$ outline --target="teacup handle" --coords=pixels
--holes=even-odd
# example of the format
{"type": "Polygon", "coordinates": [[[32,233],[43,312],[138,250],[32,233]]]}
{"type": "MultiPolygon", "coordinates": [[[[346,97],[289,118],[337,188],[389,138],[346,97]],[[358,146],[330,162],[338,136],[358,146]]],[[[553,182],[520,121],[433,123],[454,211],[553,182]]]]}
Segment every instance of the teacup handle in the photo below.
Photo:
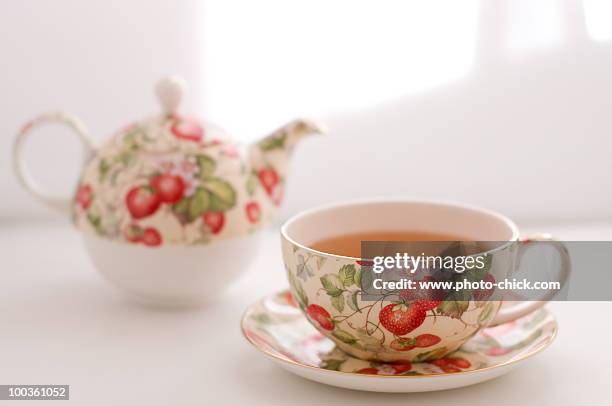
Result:
{"type": "Polygon", "coordinates": [[[25,188],[43,203],[52,208],[64,212],[70,211],[71,197],[58,196],[49,192],[42,187],[32,178],[31,174],[26,165],[23,155],[26,140],[33,130],[45,124],[54,123],[58,123],[66,125],[72,129],[78,136],[83,147],[82,162],[87,162],[94,152],[94,143],[83,123],[73,115],[63,112],[53,112],[43,114],[26,123],[18,134],[14,144],[13,154],[14,166],[17,176],[20,181],[25,188]]]}
{"type": "MultiPolygon", "coordinates": [[[[560,278],[561,288],[564,287],[569,277],[571,269],[571,262],[569,254],[564,244],[555,240],[550,234],[535,234],[521,239],[517,256],[517,267],[519,266],[522,258],[529,248],[533,246],[532,242],[544,241],[548,242],[554,247],[560,258],[560,278]]],[[[540,301],[530,301],[516,302],[514,306],[502,307],[496,316],[490,324],[492,326],[502,324],[516,319],[526,315],[538,309],[554,298],[558,291],[550,290],[544,298],[540,301]]]]}

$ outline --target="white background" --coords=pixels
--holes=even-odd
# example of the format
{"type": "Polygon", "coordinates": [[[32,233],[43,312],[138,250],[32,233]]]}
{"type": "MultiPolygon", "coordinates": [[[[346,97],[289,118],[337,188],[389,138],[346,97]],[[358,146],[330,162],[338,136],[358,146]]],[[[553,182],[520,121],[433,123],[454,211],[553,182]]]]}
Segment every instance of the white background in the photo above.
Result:
{"type": "MultiPolygon", "coordinates": [[[[109,0],[102,2],[67,0],[3,0],[0,4],[0,250],[4,278],[0,286],[0,383],[70,383],[74,404],[282,403],[431,404],[466,402],[473,404],[611,404],[608,380],[612,363],[605,340],[611,333],[603,318],[610,313],[609,303],[555,303],[551,307],[560,320],[560,339],[526,368],[493,382],[455,391],[413,396],[372,395],[336,389],[304,381],[280,370],[250,348],[239,335],[238,320],[244,308],[255,299],[285,286],[275,230],[266,232],[268,248],[220,302],[193,312],[154,312],[131,305],[101,280],[85,257],[76,233],[22,190],[11,171],[12,138],[24,121],[45,110],[65,109],[80,116],[100,143],[125,123],[158,111],[151,87],[162,74],[179,73],[191,84],[183,109],[221,124],[247,143],[297,115],[317,116],[331,128],[327,136],[306,140],[296,151],[286,200],[278,221],[297,211],[327,201],[381,195],[458,200],[499,210],[513,218],[527,231],[550,230],[567,239],[612,239],[612,158],[612,7],[604,0],[367,1],[109,0]]],[[[71,193],[78,173],[78,146],[66,130],[51,127],[30,143],[27,156],[35,175],[52,190],[71,193]]]]}
{"type": "MultiPolygon", "coordinates": [[[[1,94],[0,182],[4,198],[0,200],[0,217],[51,215],[20,189],[10,168],[11,139],[25,120],[45,110],[66,109],[81,117],[99,142],[127,123],[158,111],[151,89],[157,78],[172,72],[181,74],[191,83],[183,109],[219,123],[248,143],[299,114],[318,117],[330,127],[329,136],[303,141],[294,159],[286,204],[279,218],[322,202],[366,196],[387,195],[458,200],[498,209],[520,222],[611,219],[612,191],[610,184],[612,134],[612,9],[606,1],[517,0],[487,1],[307,1],[147,1],[139,0],[106,2],[6,0],[0,4],[1,94]]],[[[66,129],[48,128],[29,144],[27,155],[36,176],[52,190],[71,194],[78,171],[78,147],[66,129]]]]}

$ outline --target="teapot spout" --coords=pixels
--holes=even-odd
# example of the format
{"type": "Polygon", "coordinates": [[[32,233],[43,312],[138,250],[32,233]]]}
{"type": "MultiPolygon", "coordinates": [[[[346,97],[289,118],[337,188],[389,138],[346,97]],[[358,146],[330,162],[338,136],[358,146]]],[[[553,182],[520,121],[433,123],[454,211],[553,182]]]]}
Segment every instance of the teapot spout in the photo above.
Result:
{"type": "Polygon", "coordinates": [[[326,131],[323,125],[311,120],[299,119],[292,121],[260,140],[250,147],[250,151],[251,163],[254,168],[267,164],[281,164],[283,160],[287,161],[291,154],[294,147],[302,137],[312,134],[322,134],[326,131]]]}
{"type": "Polygon", "coordinates": [[[272,133],[252,145],[249,152],[251,166],[254,172],[257,173],[268,194],[272,195],[274,204],[278,207],[282,198],[286,178],[288,169],[288,162],[294,147],[302,137],[312,134],[322,134],[326,131],[323,125],[310,120],[297,119],[276,130],[272,133]]]}
{"type": "Polygon", "coordinates": [[[279,150],[283,150],[290,153],[299,140],[304,136],[312,134],[321,134],[325,133],[325,130],[321,124],[311,120],[299,119],[290,122],[257,142],[256,147],[263,151],[264,153],[279,150]]]}

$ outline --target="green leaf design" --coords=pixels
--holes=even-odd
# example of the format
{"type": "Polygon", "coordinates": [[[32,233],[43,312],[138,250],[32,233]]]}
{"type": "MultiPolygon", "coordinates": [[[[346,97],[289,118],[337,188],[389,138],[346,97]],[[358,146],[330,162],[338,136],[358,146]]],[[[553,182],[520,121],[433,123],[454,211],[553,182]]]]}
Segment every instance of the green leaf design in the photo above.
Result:
{"type": "Polygon", "coordinates": [[[308,306],[309,303],[308,298],[303,289],[302,285],[298,283],[296,290],[297,295],[299,303],[304,307],[304,308],[308,306]]]}
{"type": "Polygon", "coordinates": [[[210,195],[210,211],[215,212],[223,211],[225,210],[225,206],[223,202],[214,195],[210,195]]]}
{"type": "Polygon", "coordinates": [[[302,286],[293,274],[293,273],[287,270],[288,277],[290,285],[296,294],[296,298],[301,308],[304,308],[308,306],[308,299],[304,291],[302,286]]]}
{"type": "Polygon", "coordinates": [[[251,317],[258,323],[264,325],[273,323],[273,320],[268,313],[261,313],[260,314],[256,314],[251,317]]]}
{"type": "Polygon", "coordinates": [[[111,167],[111,164],[105,159],[101,159],[99,163],[98,169],[99,171],[99,180],[101,183],[105,181],[107,175],[111,167]]]}
{"type": "Polygon", "coordinates": [[[287,274],[289,283],[292,288],[295,288],[298,282],[293,274],[286,265],[285,267],[285,270],[287,274]]]}
{"type": "Polygon", "coordinates": [[[354,283],[357,287],[361,288],[361,277],[362,273],[361,269],[356,269],[356,271],[354,277],[353,276],[354,283]]]}
{"type": "Polygon", "coordinates": [[[193,221],[199,217],[209,209],[210,205],[210,198],[209,193],[205,190],[201,188],[197,188],[196,191],[189,200],[188,213],[187,211],[189,221],[193,221]]]}
{"type": "Polygon", "coordinates": [[[354,311],[358,311],[359,310],[356,306],[355,302],[352,300],[352,296],[350,295],[349,295],[346,300],[346,303],[350,309],[354,311]]]}
{"type": "Polygon", "coordinates": [[[236,193],[230,183],[218,178],[213,178],[205,180],[202,185],[210,194],[210,204],[209,211],[224,211],[233,207],[236,203],[236,193]]]}
{"type": "Polygon", "coordinates": [[[348,304],[349,308],[353,310],[353,311],[360,312],[361,314],[361,309],[359,308],[358,301],[358,297],[359,293],[360,292],[357,291],[353,292],[349,292],[349,294],[346,299],[346,303],[348,304]]]}
{"type": "Polygon", "coordinates": [[[88,213],[87,215],[87,219],[92,226],[95,230],[98,235],[104,235],[104,230],[101,223],[101,218],[98,214],[88,213]]]}
{"type": "Polygon", "coordinates": [[[441,315],[447,316],[453,318],[460,319],[462,315],[467,309],[469,306],[469,301],[445,300],[437,306],[437,313],[441,315]]]}
{"type": "Polygon", "coordinates": [[[346,331],[338,328],[333,331],[332,335],[341,341],[347,344],[354,344],[358,341],[357,340],[353,335],[346,331]]]}
{"type": "Polygon", "coordinates": [[[189,213],[189,207],[192,200],[190,196],[189,198],[185,198],[181,200],[172,206],[172,211],[176,216],[180,223],[183,224],[188,223],[192,221],[189,216],[188,211],[189,213]]]}
{"type": "Polygon", "coordinates": [[[343,291],[342,288],[342,284],[338,276],[334,274],[328,274],[321,277],[320,278],[321,283],[323,287],[327,292],[328,295],[335,297],[341,295],[343,291]]]}
{"type": "Polygon", "coordinates": [[[492,316],[494,309],[495,306],[493,302],[487,302],[487,303],[483,309],[478,317],[478,323],[481,324],[486,321],[492,316]]]}
{"type": "Polygon", "coordinates": [[[317,265],[317,269],[320,270],[323,266],[327,260],[327,258],[325,257],[317,256],[316,261],[317,265]]]}
{"type": "Polygon", "coordinates": [[[446,347],[442,347],[436,349],[420,353],[414,358],[413,362],[423,362],[433,360],[441,357],[448,351],[446,347]]]}
{"type": "Polygon", "coordinates": [[[364,328],[358,328],[354,331],[357,333],[359,344],[361,344],[365,350],[372,351],[378,351],[382,349],[384,339],[379,339],[374,336],[370,333],[364,328]]]}
{"type": "Polygon", "coordinates": [[[344,296],[341,294],[337,296],[333,296],[331,299],[331,303],[333,307],[341,313],[343,312],[345,305],[345,301],[344,296]]]}
{"type": "Polygon", "coordinates": [[[209,244],[211,241],[209,237],[205,236],[204,236],[197,239],[192,242],[193,244],[204,245],[209,244]]]}
{"type": "Polygon", "coordinates": [[[464,272],[462,274],[458,274],[454,281],[463,280],[467,280],[473,282],[478,282],[484,279],[490,268],[492,263],[492,255],[485,255],[485,263],[483,269],[478,269],[475,264],[473,267],[469,268],[464,272]]]}
{"type": "Polygon", "coordinates": [[[133,148],[138,146],[137,138],[136,137],[139,132],[139,128],[135,128],[131,129],[128,133],[124,135],[123,140],[124,143],[128,146],[133,148]]]}
{"type": "Polygon", "coordinates": [[[175,204],[172,208],[175,213],[179,213],[186,214],[189,208],[190,200],[192,199],[188,198],[184,198],[175,204]]]}
{"type": "Polygon", "coordinates": [[[284,148],[286,137],[286,133],[283,133],[280,137],[274,134],[265,138],[258,144],[261,150],[265,151],[269,151],[275,149],[280,149],[284,148]]]}
{"type": "Polygon", "coordinates": [[[136,224],[131,224],[125,229],[124,233],[127,238],[131,240],[136,240],[142,238],[144,234],[144,229],[138,225],[136,224]]]}
{"type": "Polygon", "coordinates": [[[197,164],[200,170],[199,175],[201,179],[205,179],[212,176],[216,167],[215,161],[211,157],[201,154],[195,156],[197,164]]]}
{"type": "Polygon", "coordinates": [[[121,164],[125,166],[129,165],[134,159],[134,154],[128,151],[124,151],[117,155],[113,158],[113,162],[121,164]]]}
{"type": "Polygon", "coordinates": [[[354,282],[354,276],[356,272],[356,270],[355,265],[351,264],[350,264],[342,266],[338,272],[340,280],[345,287],[351,286],[354,282]]]}
{"type": "Polygon", "coordinates": [[[321,365],[322,369],[330,370],[339,371],[341,366],[347,360],[335,359],[327,359],[329,360],[324,360],[321,365]]]}
{"type": "Polygon", "coordinates": [[[355,278],[359,281],[355,283],[362,291],[369,292],[373,291],[373,283],[377,275],[373,272],[371,268],[364,268],[362,267],[359,271],[359,275],[355,278]]]}
{"type": "Polygon", "coordinates": [[[256,175],[252,172],[248,175],[247,179],[245,187],[246,187],[247,192],[251,197],[255,192],[256,188],[258,184],[258,179],[256,175]]]}
{"type": "Polygon", "coordinates": [[[351,307],[353,308],[354,306],[354,310],[356,310],[361,313],[361,309],[359,307],[358,302],[358,298],[359,292],[357,291],[355,292],[353,292],[350,298],[349,303],[353,304],[352,305],[351,307]]]}
{"type": "Polygon", "coordinates": [[[538,338],[542,335],[543,331],[542,329],[538,329],[532,333],[527,337],[519,342],[514,344],[509,348],[514,351],[515,350],[520,349],[532,343],[538,338]]]}

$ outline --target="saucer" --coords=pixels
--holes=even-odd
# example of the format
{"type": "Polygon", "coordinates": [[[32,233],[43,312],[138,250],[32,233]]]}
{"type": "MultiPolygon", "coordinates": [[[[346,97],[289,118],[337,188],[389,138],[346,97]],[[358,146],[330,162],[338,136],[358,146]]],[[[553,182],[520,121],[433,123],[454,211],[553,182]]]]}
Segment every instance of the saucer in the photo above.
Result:
{"type": "Polygon", "coordinates": [[[425,392],[463,387],[486,381],[507,373],[521,363],[549,346],[557,335],[558,325],[553,315],[546,309],[541,309],[522,318],[494,327],[482,330],[454,353],[441,359],[429,362],[393,364],[366,361],[355,358],[338,349],[333,342],[318,332],[301,312],[289,291],[284,291],[264,298],[249,307],[244,314],[241,323],[243,335],[257,349],[286,370],[313,381],[344,388],[377,392],[425,392]]]}

